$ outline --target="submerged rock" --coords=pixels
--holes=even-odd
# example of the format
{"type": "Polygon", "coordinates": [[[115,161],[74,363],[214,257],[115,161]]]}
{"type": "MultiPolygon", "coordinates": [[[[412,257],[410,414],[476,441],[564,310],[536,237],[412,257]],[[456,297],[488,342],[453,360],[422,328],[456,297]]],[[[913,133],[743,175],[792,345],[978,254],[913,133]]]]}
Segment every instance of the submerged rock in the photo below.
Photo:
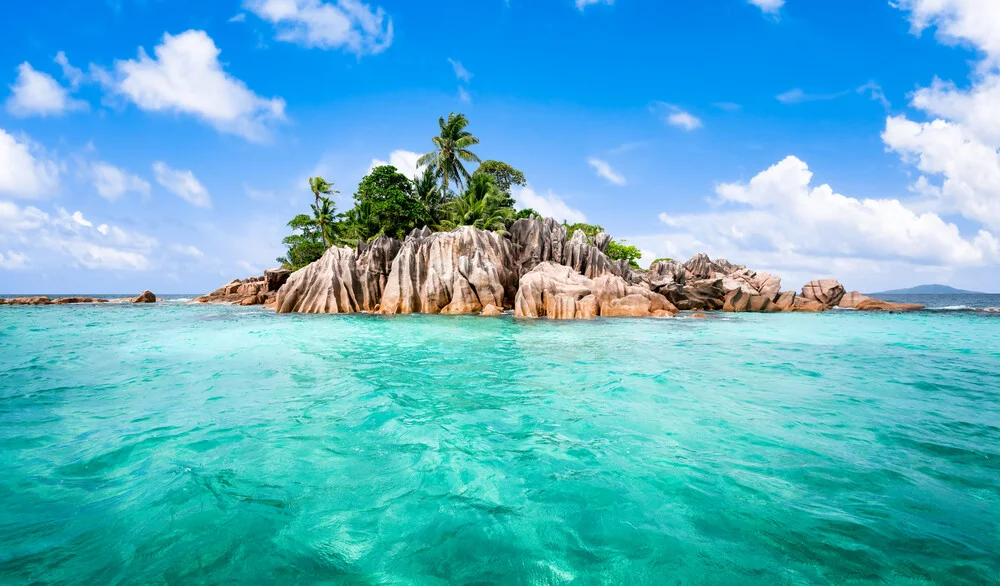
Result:
{"type": "Polygon", "coordinates": [[[88,297],[68,297],[64,298],[59,298],[52,300],[52,304],[60,305],[69,304],[94,303],[108,303],[108,299],[88,297]]]}
{"type": "Polygon", "coordinates": [[[522,277],[515,302],[515,316],[531,318],[547,317],[551,319],[592,319],[599,316],[610,317],[665,317],[674,315],[678,310],[665,297],[646,288],[629,284],[619,276],[607,274],[592,280],[569,267],[551,262],[544,262],[522,277]]]}
{"type": "Polygon", "coordinates": [[[51,304],[51,299],[46,296],[32,296],[28,297],[19,297],[6,300],[8,305],[30,305],[34,306],[41,305],[47,305],[51,304]]]}
{"type": "Polygon", "coordinates": [[[469,226],[461,226],[450,232],[440,232],[427,235],[412,235],[406,239],[392,264],[379,310],[382,314],[438,313],[455,314],[478,313],[491,304],[499,308],[512,308],[517,289],[518,267],[515,249],[511,241],[493,232],[479,230],[469,226]]]}

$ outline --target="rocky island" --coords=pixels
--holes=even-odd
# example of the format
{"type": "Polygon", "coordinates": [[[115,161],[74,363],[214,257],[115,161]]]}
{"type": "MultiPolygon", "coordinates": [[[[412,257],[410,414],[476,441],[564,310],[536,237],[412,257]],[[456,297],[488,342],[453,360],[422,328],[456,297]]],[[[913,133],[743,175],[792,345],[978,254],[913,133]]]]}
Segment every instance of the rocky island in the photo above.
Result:
{"type": "Polygon", "coordinates": [[[480,314],[489,316],[508,311],[521,318],[586,319],[601,317],[670,317],[681,311],[770,312],[821,312],[836,307],[863,310],[901,311],[919,309],[924,306],[886,302],[847,291],[838,281],[826,279],[806,283],[801,292],[783,291],[778,276],[700,254],[683,263],[673,260],[660,260],[644,270],[608,258],[605,251],[612,238],[603,232],[590,239],[581,230],[568,237],[566,227],[553,219],[526,218],[515,221],[504,234],[463,225],[447,232],[432,232],[427,228],[412,231],[402,242],[385,236],[354,247],[330,247],[318,260],[295,272],[278,269],[266,271],[263,276],[232,282],[195,301],[204,303],[215,302],[268,306],[280,313],[480,314]]]}

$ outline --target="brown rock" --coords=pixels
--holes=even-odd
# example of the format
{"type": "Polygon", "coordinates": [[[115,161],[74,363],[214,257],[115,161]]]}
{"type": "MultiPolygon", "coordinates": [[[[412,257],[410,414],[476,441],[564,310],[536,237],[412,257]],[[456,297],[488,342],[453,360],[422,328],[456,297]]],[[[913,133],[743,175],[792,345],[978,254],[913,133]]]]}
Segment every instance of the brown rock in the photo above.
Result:
{"type": "Polygon", "coordinates": [[[287,280],[291,274],[290,270],[278,268],[280,269],[268,269],[264,271],[265,291],[273,292],[277,292],[280,288],[287,280]]]}
{"type": "Polygon", "coordinates": [[[709,317],[705,314],[701,313],[696,313],[690,316],[693,319],[706,319],[709,317]]]}
{"type": "Polygon", "coordinates": [[[740,265],[735,265],[724,259],[719,259],[713,260],[706,254],[702,253],[694,256],[684,264],[688,280],[717,279],[745,268],[740,265]]]}
{"type": "Polygon", "coordinates": [[[796,292],[789,291],[779,293],[775,300],[775,305],[783,311],[791,311],[794,307],[797,296],[796,292]]]}
{"type": "Polygon", "coordinates": [[[673,315],[677,310],[666,298],[645,288],[631,285],[620,277],[609,274],[594,279],[590,279],[565,266],[547,262],[539,265],[521,279],[515,302],[515,316],[520,317],[547,317],[551,319],[590,319],[598,316],[609,317],[649,317],[673,315]]]}
{"type": "Polygon", "coordinates": [[[845,308],[857,308],[858,305],[863,302],[872,299],[856,291],[852,291],[844,295],[838,303],[838,307],[845,308]]]}
{"type": "Polygon", "coordinates": [[[820,302],[802,297],[796,297],[793,304],[791,311],[796,312],[812,312],[817,313],[825,311],[828,308],[820,302]]]}
{"type": "Polygon", "coordinates": [[[762,312],[767,313],[780,312],[783,310],[778,306],[766,295],[754,295],[750,297],[747,311],[754,312],[762,312]]]}
{"type": "Polygon", "coordinates": [[[146,290],[137,297],[131,300],[134,303],[155,303],[157,300],[156,296],[148,290],[146,290]]]}
{"type": "Polygon", "coordinates": [[[51,302],[50,298],[45,296],[34,296],[32,297],[20,297],[9,299],[6,304],[13,305],[49,305],[51,302]]]}
{"type": "Polygon", "coordinates": [[[487,306],[482,309],[481,315],[490,317],[493,316],[498,316],[502,314],[503,310],[499,308],[492,304],[488,304],[487,306]]]}
{"type": "Polygon", "coordinates": [[[821,304],[826,308],[831,308],[837,305],[841,300],[845,294],[845,289],[838,281],[830,279],[824,279],[822,280],[815,280],[808,283],[802,288],[802,297],[815,301],[821,304]]]}
{"type": "Polygon", "coordinates": [[[599,233],[592,243],[582,231],[575,232],[572,239],[568,238],[566,228],[551,218],[543,220],[532,218],[516,220],[509,230],[511,241],[515,244],[516,256],[516,264],[520,267],[519,276],[526,274],[543,262],[552,262],[565,265],[590,278],[595,278],[603,274],[611,274],[624,277],[623,271],[632,272],[627,262],[611,262],[603,252],[612,238],[605,233],[599,233]]]}
{"type": "Polygon", "coordinates": [[[383,314],[432,313],[478,313],[487,305],[492,304],[498,307],[512,307],[517,287],[517,257],[511,241],[493,232],[479,230],[470,226],[461,226],[450,232],[433,233],[427,236],[408,237],[392,264],[379,310],[383,314]]]}
{"type": "Polygon", "coordinates": [[[722,310],[727,292],[723,286],[722,279],[706,279],[695,281],[689,281],[683,286],[673,285],[656,290],[663,295],[680,310],[707,311],[722,310]]]}
{"type": "Polygon", "coordinates": [[[68,297],[66,298],[59,298],[52,300],[52,304],[56,304],[60,305],[67,304],[94,303],[108,303],[107,299],[87,297],[68,297]]]}
{"type": "Polygon", "coordinates": [[[730,312],[744,312],[748,311],[751,296],[741,289],[736,289],[729,292],[724,299],[723,311],[730,312]]]}
{"type": "Polygon", "coordinates": [[[855,308],[860,311],[891,311],[898,312],[924,309],[925,305],[919,304],[895,303],[872,298],[868,298],[863,301],[859,302],[855,308]]]}

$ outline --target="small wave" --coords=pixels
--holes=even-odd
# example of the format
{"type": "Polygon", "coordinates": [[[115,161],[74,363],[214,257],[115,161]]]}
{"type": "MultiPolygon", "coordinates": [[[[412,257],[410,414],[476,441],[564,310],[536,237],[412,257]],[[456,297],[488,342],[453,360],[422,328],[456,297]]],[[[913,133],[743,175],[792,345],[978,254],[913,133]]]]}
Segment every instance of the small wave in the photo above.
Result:
{"type": "Polygon", "coordinates": [[[927,310],[932,311],[977,311],[978,309],[974,307],[965,305],[957,305],[955,306],[931,307],[926,308],[927,310]]]}

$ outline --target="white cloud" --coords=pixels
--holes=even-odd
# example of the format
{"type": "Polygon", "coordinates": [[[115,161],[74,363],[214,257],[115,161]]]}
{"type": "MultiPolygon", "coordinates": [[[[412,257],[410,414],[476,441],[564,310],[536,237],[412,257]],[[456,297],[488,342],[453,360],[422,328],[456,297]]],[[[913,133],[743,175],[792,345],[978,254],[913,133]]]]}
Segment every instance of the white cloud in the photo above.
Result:
{"type": "Polygon", "coordinates": [[[655,101],[650,104],[649,108],[651,112],[661,118],[663,122],[669,125],[681,128],[687,131],[692,131],[703,126],[702,121],[697,117],[675,105],[659,101],[655,101]]]}
{"type": "Polygon", "coordinates": [[[26,268],[26,262],[28,258],[26,255],[18,253],[9,249],[6,254],[0,252],[0,269],[7,270],[13,270],[26,268]]]}
{"type": "Polygon", "coordinates": [[[857,88],[857,93],[863,95],[867,94],[871,100],[879,102],[887,111],[891,107],[891,104],[885,95],[881,86],[873,81],[871,81],[857,88]]]}
{"type": "Polygon", "coordinates": [[[334,4],[317,0],[245,0],[244,6],[259,17],[276,25],[278,40],[295,43],[306,47],[326,49],[342,49],[360,56],[381,53],[391,45],[393,38],[393,23],[381,7],[374,9],[358,0],[337,0],[334,4]]]}
{"type": "Polygon", "coordinates": [[[227,21],[230,23],[241,23],[245,21],[246,17],[245,13],[238,13],[232,17],[227,21]]]}
{"type": "Polygon", "coordinates": [[[462,63],[449,58],[448,61],[452,65],[455,74],[458,80],[468,83],[472,80],[473,74],[466,69],[462,64],[462,63]]]}
{"type": "Polygon", "coordinates": [[[472,99],[470,93],[464,88],[460,86],[458,89],[458,96],[461,101],[465,103],[471,103],[472,99]]]}
{"type": "MultiPolygon", "coordinates": [[[[72,213],[58,207],[54,216],[33,207],[20,207],[13,203],[0,201],[0,242],[12,242],[23,248],[31,248],[32,269],[75,267],[79,268],[113,270],[148,270],[153,266],[148,256],[158,248],[157,239],[104,224],[97,227],[78,210],[72,213]]],[[[5,264],[12,263],[23,266],[28,257],[25,253],[9,253],[5,264]]]]}
{"type": "Polygon", "coordinates": [[[1000,228],[1000,134],[1000,55],[1000,3],[971,0],[902,0],[896,6],[908,11],[913,28],[918,33],[929,26],[936,26],[938,37],[948,43],[966,42],[982,50],[983,58],[969,88],[961,89],[951,82],[934,79],[930,86],[918,90],[912,95],[911,106],[928,114],[931,119],[926,122],[912,121],[905,115],[888,117],[882,137],[887,147],[923,173],[910,188],[925,197],[941,212],[956,212],[996,230],[1000,228]]]}
{"type": "Polygon", "coordinates": [[[588,164],[594,169],[597,175],[616,185],[622,186],[626,185],[627,181],[626,178],[617,172],[605,161],[590,156],[587,160],[588,164]]]}
{"type": "Polygon", "coordinates": [[[963,237],[956,225],[946,222],[933,212],[915,213],[895,199],[857,199],[838,194],[828,185],[813,186],[812,173],[803,161],[791,156],[754,177],[749,183],[722,184],[717,187],[718,204],[717,210],[699,214],[661,215],[660,220],[671,229],[663,236],[635,240],[642,246],[658,249],[659,254],[683,258],[700,251],[781,274],[843,277],[847,282],[864,270],[891,265],[952,267],[957,266],[980,266],[1000,261],[1000,242],[989,232],[981,230],[972,237],[963,237]]]}
{"type": "Polygon", "coordinates": [[[785,2],[785,0],[748,0],[750,4],[755,6],[762,10],[765,14],[775,15],[779,13],[785,2]]]}
{"type": "Polygon", "coordinates": [[[845,91],[828,94],[811,94],[804,92],[801,88],[796,88],[775,96],[779,102],[787,105],[818,101],[827,101],[837,99],[846,95],[849,93],[845,91]]]}
{"type": "Polygon", "coordinates": [[[919,34],[929,27],[936,27],[938,39],[947,44],[969,43],[986,53],[982,65],[985,69],[1000,66],[1000,4],[991,0],[897,0],[893,5],[909,13],[909,17],[914,33],[919,34]]]}
{"type": "Polygon", "coordinates": [[[149,183],[137,175],[131,174],[109,163],[97,160],[90,165],[90,173],[96,190],[101,197],[113,201],[130,192],[146,196],[150,195],[151,188],[149,183]]]}
{"type": "Polygon", "coordinates": [[[6,109],[11,115],[19,117],[37,116],[58,116],[67,112],[85,110],[89,107],[86,102],[72,98],[67,89],[62,86],[51,76],[43,72],[36,71],[27,61],[18,66],[18,76],[15,82],[11,87],[12,93],[6,102],[6,109]]]}
{"type": "Polygon", "coordinates": [[[197,207],[210,207],[212,202],[209,193],[190,170],[174,170],[161,161],[157,161],[153,165],[156,181],[166,189],[197,207]]]}
{"type": "Polygon", "coordinates": [[[190,257],[199,259],[204,257],[204,253],[195,246],[191,245],[173,244],[170,249],[179,254],[190,257]]]}
{"type": "Polygon", "coordinates": [[[113,92],[124,97],[143,110],[158,112],[170,112],[191,115],[223,132],[234,134],[255,142],[262,142],[270,139],[270,125],[285,118],[285,101],[281,98],[264,99],[248,88],[244,82],[226,73],[218,59],[220,52],[211,38],[203,31],[190,30],[178,35],[164,34],[162,43],[154,48],[155,58],[150,58],[141,46],[136,60],[116,61],[114,75],[95,69],[96,77],[113,92]]]}
{"type": "Polygon", "coordinates": [[[533,209],[544,217],[551,217],[559,221],[566,221],[572,223],[586,222],[587,218],[582,212],[569,206],[557,195],[550,190],[544,195],[537,194],[531,187],[517,187],[512,190],[512,194],[518,207],[522,209],[527,208],[533,209]]]}
{"type": "Polygon", "coordinates": [[[59,51],[54,59],[54,62],[60,65],[62,69],[64,78],[66,78],[70,83],[71,88],[75,90],[85,81],[86,77],[83,71],[71,65],[67,57],[63,51],[59,51]]]}
{"type": "Polygon", "coordinates": [[[373,159],[368,170],[369,173],[378,166],[391,165],[396,168],[399,172],[411,179],[418,177],[424,173],[425,166],[417,166],[417,162],[422,154],[404,150],[396,150],[391,153],[388,162],[380,159],[373,159]]]}
{"type": "Polygon", "coordinates": [[[579,11],[584,11],[587,6],[599,4],[612,5],[614,4],[614,0],[576,0],[576,6],[579,11]]]}
{"type": "Polygon", "coordinates": [[[43,196],[58,187],[60,168],[56,162],[46,158],[39,148],[26,139],[19,141],[0,128],[0,194],[15,197],[33,198],[43,196]]]}

